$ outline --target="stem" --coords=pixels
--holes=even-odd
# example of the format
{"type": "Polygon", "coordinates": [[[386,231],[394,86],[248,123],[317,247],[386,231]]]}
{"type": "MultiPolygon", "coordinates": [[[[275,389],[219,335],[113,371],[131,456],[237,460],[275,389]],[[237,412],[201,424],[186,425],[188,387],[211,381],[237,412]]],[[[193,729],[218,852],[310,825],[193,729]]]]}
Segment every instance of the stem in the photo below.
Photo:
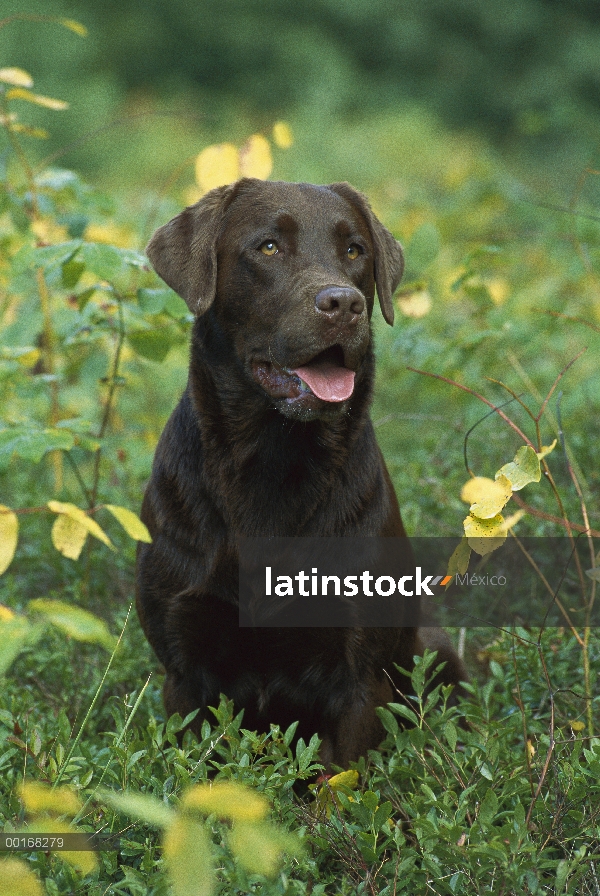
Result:
{"type": "Polygon", "coordinates": [[[413,372],[435,378],[454,386],[472,395],[480,400],[491,408],[519,435],[528,446],[535,450],[535,446],[516,424],[512,420],[490,401],[483,396],[472,389],[446,377],[426,371],[419,370],[408,366],[407,369],[413,372]]]}
{"type": "MultiPolygon", "coordinates": [[[[584,684],[586,703],[586,717],[589,734],[591,738],[594,733],[591,685],[591,675],[589,655],[590,625],[591,615],[595,599],[595,580],[592,580],[590,598],[586,603],[586,622],[582,650],[582,654],[584,673],[584,684]]],[[[589,529],[589,520],[586,503],[577,477],[569,460],[566,450],[564,434],[561,423],[560,398],[557,404],[557,416],[559,427],[559,432],[569,474],[578,496],[583,519],[587,529],[587,539],[590,552],[591,566],[595,567],[595,555],[594,544],[589,529]]],[[[582,582],[582,593],[585,601],[585,587],[582,582]]]]}
{"type": "Polygon", "coordinates": [[[70,749],[58,772],[57,777],[52,786],[53,790],[59,783],[67,767],[71,757],[80,739],[90,715],[94,708],[102,690],[105,681],[113,662],[115,656],[124,634],[125,630],[133,604],[130,605],[124,624],[116,644],[112,652],[102,678],[100,682],[82,723],[70,749]]]}
{"type": "MultiPolygon", "coordinates": [[[[113,749],[117,749],[126,733],[130,724],[134,717],[152,677],[151,672],[147,680],[143,686],[129,715],[122,730],[116,740],[113,749]]],[[[83,805],[73,822],[75,824],[81,820],[84,815],[84,811],[95,796],[102,783],[111,763],[111,759],[109,759],[103,770],[99,780],[94,790],[83,805]]]]}
{"type": "MultiPolygon", "coordinates": [[[[117,386],[117,379],[125,336],[126,334],[121,296],[115,293],[118,303],[118,312],[119,322],[116,348],[111,370],[109,374],[109,387],[102,419],[97,437],[100,441],[104,436],[109,422],[117,386]]],[[[93,483],[90,495],[90,508],[96,505],[99,480],[102,446],[99,447],[95,457],[93,483]]]]}
{"type": "MultiPolygon", "coordinates": [[[[42,353],[45,370],[52,378],[50,382],[50,423],[53,427],[60,419],[59,387],[58,382],[54,377],[55,371],[55,359],[54,355],[55,343],[55,336],[52,317],[50,296],[42,268],[37,268],[36,277],[43,319],[42,340],[42,353]]],[[[57,450],[51,453],[51,461],[54,472],[54,490],[57,494],[62,489],[63,479],[63,469],[62,452],[57,450]]]]}
{"type": "MultiPolygon", "coordinates": [[[[0,104],[4,120],[4,124],[10,144],[23,170],[27,184],[31,197],[31,213],[30,217],[34,221],[39,218],[39,206],[34,174],[18,137],[12,126],[9,109],[4,92],[0,90],[0,104]]],[[[0,29],[4,23],[0,21],[0,29]]]]}

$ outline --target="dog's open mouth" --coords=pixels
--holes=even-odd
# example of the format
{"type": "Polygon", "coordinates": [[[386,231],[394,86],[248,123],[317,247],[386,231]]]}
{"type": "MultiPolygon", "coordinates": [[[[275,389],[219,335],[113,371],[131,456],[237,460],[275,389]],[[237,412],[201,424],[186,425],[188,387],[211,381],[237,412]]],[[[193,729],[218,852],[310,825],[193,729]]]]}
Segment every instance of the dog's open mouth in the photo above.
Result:
{"type": "Polygon", "coordinates": [[[286,398],[292,400],[311,395],[325,402],[338,403],[345,401],[352,396],[354,388],[355,372],[344,366],[344,355],[341,346],[335,345],[319,353],[308,362],[293,369],[281,366],[273,362],[258,362],[253,365],[253,375],[265,391],[273,398],[286,398]]]}

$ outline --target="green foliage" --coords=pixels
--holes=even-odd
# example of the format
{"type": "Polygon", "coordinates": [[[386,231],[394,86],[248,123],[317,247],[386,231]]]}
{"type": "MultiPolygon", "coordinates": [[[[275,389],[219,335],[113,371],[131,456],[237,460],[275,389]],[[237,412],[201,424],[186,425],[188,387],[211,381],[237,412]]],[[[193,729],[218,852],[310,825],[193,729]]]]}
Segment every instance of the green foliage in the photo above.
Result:
{"type": "MultiPolygon", "coordinates": [[[[442,687],[426,690],[435,657],[419,659],[412,675],[416,699],[396,698],[378,713],[387,737],[380,751],[326,780],[319,780],[318,739],[295,741],[295,729],[249,732],[224,698],[197,736],[186,730],[195,717],[164,719],[156,665],[137,622],[122,610],[132,600],[133,541],[150,537],[136,515],[158,435],[185,382],[190,315],[184,303],[151,273],[141,249],[151,230],[181,204],[155,195],[133,204],[91,188],[70,169],[24,167],[17,151],[37,104],[3,94],[20,118],[4,120],[14,151],[0,178],[0,405],[0,672],[0,821],[6,832],[41,824],[118,833],[119,851],[103,851],[87,866],[54,853],[1,860],[0,892],[56,896],[130,894],[245,893],[284,896],[485,892],[595,894],[600,837],[600,745],[597,739],[599,642],[595,630],[468,632],[466,651],[474,682],[472,700],[455,708],[442,687]]],[[[326,129],[328,142],[315,143],[307,125],[276,172],[319,182],[347,178],[368,189],[376,211],[407,247],[407,283],[397,301],[399,323],[393,330],[375,319],[378,379],[373,418],[411,535],[458,533],[463,516],[463,437],[468,431],[468,470],[499,472],[468,500],[471,521],[491,528],[510,498],[528,501],[517,532],[536,535],[591,530],[588,588],[598,582],[597,526],[598,310],[600,249],[598,223],[577,214],[579,201],[595,207],[595,174],[586,173],[567,217],[523,202],[524,192],[479,142],[442,132],[435,120],[405,112],[326,129]],[[477,406],[480,393],[494,408],[508,400],[505,411],[519,432],[477,406]],[[544,399],[563,370],[560,388],[544,399]],[[537,431],[525,446],[528,424],[537,431]]],[[[360,3],[344,7],[345,29],[366,26],[360,3]]],[[[472,549],[466,533],[451,562],[464,572],[472,549]]],[[[228,154],[240,166],[242,138],[257,129],[254,121],[228,154]]],[[[6,88],[32,89],[14,70],[6,88]]],[[[189,154],[196,162],[204,147],[195,137],[189,154]]],[[[87,106],[96,95],[81,77],[87,106]]],[[[50,128],[60,110],[43,108],[50,128]]],[[[436,5],[418,15],[443,17],[436,5]]],[[[51,80],[47,92],[66,97],[51,80]]],[[[117,44],[128,29],[113,28],[117,44]]],[[[482,31],[492,26],[480,9],[482,31]]],[[[505,22],[497,40],[508,41],[505,22]]],[[[368,16],[384,14],[376,3],[368,16]]]]}

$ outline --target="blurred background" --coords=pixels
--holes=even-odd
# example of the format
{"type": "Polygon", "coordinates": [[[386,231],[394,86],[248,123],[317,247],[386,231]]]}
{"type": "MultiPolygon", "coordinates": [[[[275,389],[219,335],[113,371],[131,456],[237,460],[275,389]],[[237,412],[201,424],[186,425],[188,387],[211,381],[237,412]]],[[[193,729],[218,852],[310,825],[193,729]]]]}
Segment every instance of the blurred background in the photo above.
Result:
{"type": "Polygon", "coordinates": [[[47,110],[36,110],[36,120],[52,132],[42,151],[49,154],[73,144],[60,163],[102,182],[153,185],[207,142],[245,138],[248,133],[269,129],[278,118],[290,122],[296,136],[295,148],[279,161],[275,175],[295,179],[346,178],[366,187],[399,169],[419,168],[419,155],[433,142],[457,134],[483,141],[541,193],[560,193],[573,184],[597,142],[600,105],[600,5],[592,0],[428,0],[302,0],[102,0],[0,0],[0,18],[18,13],[73,17],[89,31],[85,41],[56,25],[17,21],[0,29],[0,62],[26,69],[44,92],[69,102],[69,112],[58,116],[47,110]],[[92,141],[79,142],[84,134],[105,127],[92,141]]]}

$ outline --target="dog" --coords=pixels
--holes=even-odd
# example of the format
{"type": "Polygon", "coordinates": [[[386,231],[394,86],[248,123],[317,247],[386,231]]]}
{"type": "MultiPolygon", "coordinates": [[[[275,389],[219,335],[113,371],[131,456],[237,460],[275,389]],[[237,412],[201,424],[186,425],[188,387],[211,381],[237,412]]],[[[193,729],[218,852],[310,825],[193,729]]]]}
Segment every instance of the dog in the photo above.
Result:
{"type": "Polygon", "coordinates": [[[415,628],[241,628],[238,613],[238,537],[243,536],[360,536],[405,537],[397,499],[368,415],[375,373],[371,321],[376,293],[386,323],[394,324],[393,294],[403,274],[403,248],[374,215],[365,196],[344,182],[325,186],[246,179],[212,190],[157,231],[146,249],[156,273],[184,299],[195,317],[187,388],[160,437],[141,515],[154,541],[139,545],[137,568],[137,608],[143,629],[166,673],[164,701],[167,714],[200,711],[191,727],[198,731],[207,706],[216,705],[222,692],[245,710],[244,727],[264,730],[272,721],[283,727],[298,721],[297,736],[320,735],[322,764],[344,768],[381,742],[384,733],[375,710],[393,698],[394,663],[409,671],[426,645],[438,651],[438,660],[446,663],[441,680],[454,685],[467,678],[462,664],[442,630],[415,628]]]}

